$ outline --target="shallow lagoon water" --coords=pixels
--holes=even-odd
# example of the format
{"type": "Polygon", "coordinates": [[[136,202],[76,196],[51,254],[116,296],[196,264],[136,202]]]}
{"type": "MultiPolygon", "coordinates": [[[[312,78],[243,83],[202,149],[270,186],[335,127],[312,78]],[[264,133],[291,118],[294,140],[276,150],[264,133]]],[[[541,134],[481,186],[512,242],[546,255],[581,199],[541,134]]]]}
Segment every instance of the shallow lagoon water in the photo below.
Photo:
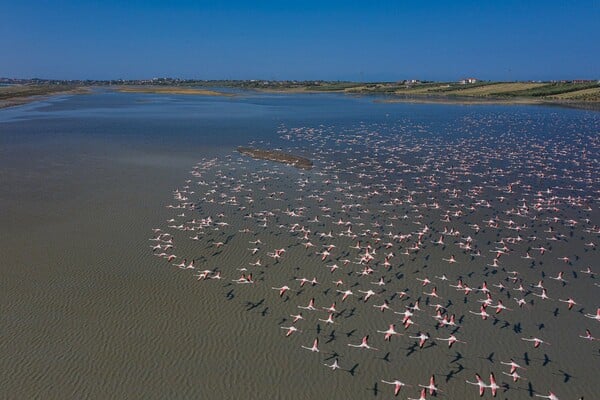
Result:
{"type": "MultiPolygon", "coordinates": [[[[544,279],[553,303],[536,300],[529,310],[516,310],[503,331],[503,322],[485,324],[467,311],[478,311],[479,294],[465,301],[454,290],[438,281],[441,296],[455,301],[451,311],[464,316],[467,325],[455,334],[469,344],[448,349],[443,344],[412,352],[410,336],[426,329],[433,337],[447,334],[435,329],[429,306],[404,336],[385,344],[375,330],[388,328],[379,312],[368,311],[372,304],[355,300],[340,319],[335,342],[324,344],[331,330],[315,319],[302,326],[302,334],[284,338],[283,320],[314,296],[319,307],[337,298],[328,271],[314,251],[305,251],[297,237],[281,233],[277,223],[257,235],[269,243],[262,251],[293,245],[279,263],[257,271],[257,286],[233,284],[241,268],[254,260],[239,230],[246,226],[243,212],[231,212],[230,226],[205,234],[199,244],[185,240],[188,233],[172,232],[179,244],[176,253],[198,259],[198,269],[220,268],[228,282],[200,281],[151,253],[152,228],[168,229],[174,190],[184,187],[196,162],[215,159],[215,168],[205,170],[208,182],[223,174],[258,191],[261,186],[244,175],[253,172],[277,178],[266,182],[268,192],[285,192],[281,205],[259,198],[251,211],[298,206],[298,181],[308,176],[315,185],[305,190],[328,191],[325,181],[335,173],[352,185],[354,158],[388,160],[394,155],[374,142],[356,143],[355,137],[376,132],[375,139],[423,148],[401,160],[410,166],[436,148],[461,157],[460,140],[476,142],[482,137],[504,137],[497,142],[513,148],[498,148],[499,154],[544,142],[553,147],[547,165],[568,168],[584,180],[562,179],[549,182],[527,175],[537,166],[524,159],[493,157],[480,168],[513,168],[515,175],[498,180],[495,185],[529,177],[532,192],[560,184],[580,187],[572,194],[589,196],[591,211],[566,208],[561,220],[591,218],[591,226],[598,224],[598,113],[576,110],[522,106],[375,104],[371,98],[333,95],[282,95],[250,93],[233,99],[101,92],[55,99],[0,111],[0,250],[3,255],[0,299],[2,306],[0,398],[42,398],[393,398],[393,392],[381,379],[402,380],[412,385],[426,384],[430,374],[435,372],[441,398],[477,398],[476,389],[463,383],[477,372],[485,376],[493,370],[499,382],[511,385],[499,398],[524,399],[553,390],[562,398],[594,398],[594,367],[598,367],[598,343],[577,338],[587,327],[599,337],[598,322],[584,317],[599,305],[595,277],[570,272],[597,267],[597,249],[583,246],[599,237],[578,227],[569,243],[556,244],[540,268],[525,268],[519,251],[499,259],[508,267],[520,268],[527,284],[566,269],[566,286],[544,279]],[[304,175],[290,167],[240,158],[234,149],[252,143],[315,154],[317,167],[304,175]],[[319,276],[320,288],[293,293],[284,302],[271,287],[287,284],[298,290],[294,277],[303,273],[319,276]],[[525,352],[530,364],[522,375],[529,380],[512,383],[500,362],[513,357],[523,365],[525,352]],[[551,345],[537,353],[511,331],[518,322],[526,335],[543,336],[551,345]],[[356,343],[365,333],[372,333],[371,345],[383,348],[378,352],[351,352],[346,343],[356,343]],[[339,353],[342,366],[355,371],[329,371],[324,365],[331,350],[339,353]],[[582,306],[569,315],[556,298],[573,295],[582,306]],[[300,348],[321,335],[322,354],[313,354],[300,348]],[[231,233],[234,237],[217,255],[212,243],[231,233]],[[587,152],[578,172],[568,155],[581,157],[584,147],[587,152]],[[562,266],[561,256],[573,257],[572,265],[562,266]],[[563,155],[556,146],[579,151],[563,155]],[[520,134],[532,140],[519,144],[520,134]]],[[[451,253],[431,244],[438,236],[428,237],[421,252],[397,262],[404,244],[397,244],[394,270],[386,297],[400,310],[424,295],[418,278],[465,275],[473,288],[502,274],[486,269],[498,233],[490,229],[476,236],[486,260],[472,264],[465,255],[461,269],[452,270],[441,260],[451,253]],[[409,289],[410,300],[390,299],[394,291],[409,289]]],[[[220,213],[219,204],[202,204],[202,185],[191,195],[197,204],[196,219],[220,213]]],[[[419,170],[395,171],[373,176],[402,180],[414,190],[427,186],[413,181],[419,170]]],[[[481,210],[479,215],[460,220],[460,232],[473,235],[465,220],[492,218],[494,210],[481,210]]],[[[426,208],[421,211],[434,231],[444,228],[439,216],[426,208]]],[[[419,229],[411,214],[410,223],[399,222],[393,229],[409,234],[419,229]]],[[[378,220],[380,199],[370,199],[369,224],[378,220]]],[[[324,203],[335,211],[340,199],[333,193],[324,195],[324,203]]],[[[349,252],[354,239],[335,238],[341,252],[349,252]]],[[[403,388],[400,398],[418,397],[417,389],[403,388]]],[[[460,180],[445,182],[459,189],[469,186],[460,180]]],[[[412,212],[410,204],[402,203],[395,212],[412,212]]],[[[289,228],[292,218],[280,216],[280,224],[289,228]]],[[[335,220],[314,230],[327,231],[341,214],[335,220]]],[[[516,207],[520,198],[504,194],[516,207]]],[[[414,196],[425,201],[437,193],[414,196]]],[[[548,225],[540,220],[538,237],[548,225]]],[[[327,213],[311,204],[311,213],[327,213]]],[[[508,297],[505,305],[517,309],[508,297]]]]}

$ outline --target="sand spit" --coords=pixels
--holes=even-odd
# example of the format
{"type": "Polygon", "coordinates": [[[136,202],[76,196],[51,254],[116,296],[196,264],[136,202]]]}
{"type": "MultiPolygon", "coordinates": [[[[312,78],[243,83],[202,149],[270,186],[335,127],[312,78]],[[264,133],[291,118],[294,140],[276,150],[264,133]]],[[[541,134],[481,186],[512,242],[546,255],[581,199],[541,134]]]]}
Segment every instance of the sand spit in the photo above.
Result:
{"type": "Polygon", "coordinates": [[[245,147],[238,147],[237,151],[243,155],[247,155],[253,158],[278,162],[287,164],[302,169],[312,169],[313,165],[312,161],[306,158],[275,150],[264,150],[245,147]]]}
{"type": "Polygon", "coordinates": [[[174,94],[191,95],[214,96],[218,96],[233,97],[234,94],[215,91],[211,90],[203,89],[186,88],[176,87],[119,87],[117,91],[125,93],[141,93],[164,94],[174,94]]]}
{"type": "Polygon", "coordinates": [[[5,108],[23,105],[31,102],[43,100],[56,95],[85,94],[90,93],[90,88],[86,87],[76,86],[56,85],[52,86],[46,85],[17,85],[0,88],[0,109],[5,108]]]}

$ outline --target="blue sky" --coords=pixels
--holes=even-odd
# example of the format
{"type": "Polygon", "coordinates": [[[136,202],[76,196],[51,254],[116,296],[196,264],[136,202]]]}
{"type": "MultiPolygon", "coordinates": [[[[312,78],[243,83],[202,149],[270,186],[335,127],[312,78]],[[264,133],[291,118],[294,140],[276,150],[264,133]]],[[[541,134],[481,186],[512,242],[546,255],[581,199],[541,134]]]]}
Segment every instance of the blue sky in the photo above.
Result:
{"type": "Polygon", "coordinates": [[[311,1],[176,1],[112,1],[58,0],[52,1],[0,0],[0,76],[25,78],[32,77],[67,79],[131,79],[169,76],[173,77],[207,79],[310,79],[371,81],[408,79],[453,80],[468,76],[492,80],[503,80],[600,78],[600,1],[541,1],[460,1],[311,1]]]}

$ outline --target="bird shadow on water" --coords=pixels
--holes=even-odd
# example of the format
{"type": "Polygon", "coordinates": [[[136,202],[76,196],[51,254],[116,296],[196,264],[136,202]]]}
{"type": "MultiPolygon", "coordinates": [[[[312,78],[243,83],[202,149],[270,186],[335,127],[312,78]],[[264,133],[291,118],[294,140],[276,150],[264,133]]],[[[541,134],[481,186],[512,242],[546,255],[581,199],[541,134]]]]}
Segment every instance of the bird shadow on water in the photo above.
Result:
{"type": "Polygon", "coordinates": [[[551,362],[551,360],[546,353],[545,355],[544,353],[544,359],[542,365],[543,366],[545,367],[546,366],[551,362]]]}
{"type": "Polygon", "coordinates": [[[353,365],[352,368],[348,369],[347,371],[351,376],[355,376],[357,368],[358,368],[359,364],[357,363],[353,365]]]}
{"type": "Polygon", "coordinates": [[[247,301],[246,304],[246,311],[251,311],[261,306],[265,301],[264,297],[263,299],[260,300],[256,302],[247,301]]]}
{"type": "Polygon", "coordinates": [[[563,382],[565,383],[569,383],[573,377],[572,375],[565,371],[561,369],[557,370],[562,374],[563,378],[563,382]]]}
{"type": "Polygon", "coordinates": [[[414,344],[407,348],[407,351],[406,356],[408,357],[412,355],[416,350],[418,348],[418,344],[414,343],[414,344]]]}
{"type": "MultiPolygon", "coordinates": [[[[460,352],[456,352],[453,359],[449,362],[452,363],[459,363],[457,362],[464,358],[462,354],[460,352]]],[[[459,364],[460,366],[460,363],[459,364]]]]}
{"type": "Polygon", "coordinates": [[[350,318],[354,316],[356,312],[356,308],[353,308],[349,310],[348,314],[343,317],[347,319],[350,318]]]}
{"type": "Polygon", "coordinates": [[[513,325],[513,331],[517,334],[521,333],[522,331],[521,323],[519,322],[518,322],[513,325]]]}
{"type": "Polygon", "coordinates": [[[422,350],[428,349],[434,347],[438,345],[434,342],[430,342],[427,346],[422,347],[422,350]]]}
{"type": "Polygon", "coordinates": [[[464,366],[458,362],[457,367],[458,368],[450,370],[445,376],[445,381],[446,383],[450,381],[451,379],[455,378],[455,376],[464,370],[464,366]]]}
{"type": "Polygon", "coordinates": [[[541,323],[537,325],[538,329],[539,330],[543,330],[545,328],[545,324],[543,323],[541,323]]]}
{"type": "Polygon", "coordinates": [[[332,330],[328,337],[328,338],[325,343],[330,343],[336,340],[337,336],[336,338],[335,330],[332,330]]]}
{"type": "Polygon", "coordinates": [[[379,393],[378,382],[375,382],[371,388],[368,388],[368,390],[372,392],[374,397],[378,396],[379,393]]]}
{"type": "Polygon", "coordinates": [[[505,321],[504,322],[500,328],[501,329],[505,329],[509,327],[510,327],[511,324],[509,323],[511,322],[505,321]]]}
{"type": "Polygon", "coordinates": [[[484,358],[491,363],[494,363],[494,360],[495,352],[490,353],[487,357],[484,358]]]}

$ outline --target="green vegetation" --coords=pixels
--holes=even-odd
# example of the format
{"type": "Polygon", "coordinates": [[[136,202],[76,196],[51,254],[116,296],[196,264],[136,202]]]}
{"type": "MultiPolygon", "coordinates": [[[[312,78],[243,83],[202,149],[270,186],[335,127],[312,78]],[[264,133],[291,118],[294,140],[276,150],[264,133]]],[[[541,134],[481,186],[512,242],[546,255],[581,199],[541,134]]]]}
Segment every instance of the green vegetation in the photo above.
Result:
{"type": "Polygon", "coordinates": [[[345,90],[357,87],[359,84],[351,82],[335,82],[331,83],[322,83],[307,85],[308,90],[329,91],[336,91],[345,90]]]}
{"type": "Polygon", "coordinates": [[[0,84],[7,84],[11,86],[0,86],[0,107],[22,104],[38,96],[60,93],[77,93],[87,90],[91,87],[106,87],[124,92],[160,93],[169,94],[234,95],[218,88],[291,93],[338,93],[356,95],[378,95],[383,97],[379,101],[463,102],[476,103],[486,102],[509,103],[527,103],[531,104],[548,103],[590,108],[600,109],[600,83],[596,81],[526,82],[500,82],[478,81],[474,83],[456,82],[436,82],[412,80],[393,82],[360,82],[338,81],[302,81],[288,80],[284,81],[264,80],[185,80],[169,78],[157,78],[146,80],[80,81],[56,81],[37,79],[28,80],[0,78],[0,84]]]}
{"type": "Polygon", "coordinates": [[[476,83],[466,84],[460,84],[452,83],[441,86],[436,87],[431,89],[430,91],[440,93],[459,92],[464,91],[470,89],[481,87],[487,87],[499,84],[502,82],[485,82],[481,81],[476,83]]]}
{"type": "Polygon", "coordinates": [[[551,98],[561,100],[577,101],[592,102],[596,102],[600,103],[600,86],[598,87],[563,93],[551,96],[551,98]]]}
{"type": "Polygon", "coordinates": [[[465,85],[461,88],[455,89],[456,93],[462,96],[479,96],[483,97],[492,96],[500,96],[503,92],[528,89],[544,85],[540,83],[525,83],[521,82],[503,83],[497,82],[499,83],[482,84],[465,87],[465,85]]]}
{"type": "Polygon", "coordinates": [[[522,90],[518,90],[501,93],[502,96],[540,97],[556,95],[588,89],[600,87],[600,84],[596,83],[551,83],[539,87],[522,90]]]}

